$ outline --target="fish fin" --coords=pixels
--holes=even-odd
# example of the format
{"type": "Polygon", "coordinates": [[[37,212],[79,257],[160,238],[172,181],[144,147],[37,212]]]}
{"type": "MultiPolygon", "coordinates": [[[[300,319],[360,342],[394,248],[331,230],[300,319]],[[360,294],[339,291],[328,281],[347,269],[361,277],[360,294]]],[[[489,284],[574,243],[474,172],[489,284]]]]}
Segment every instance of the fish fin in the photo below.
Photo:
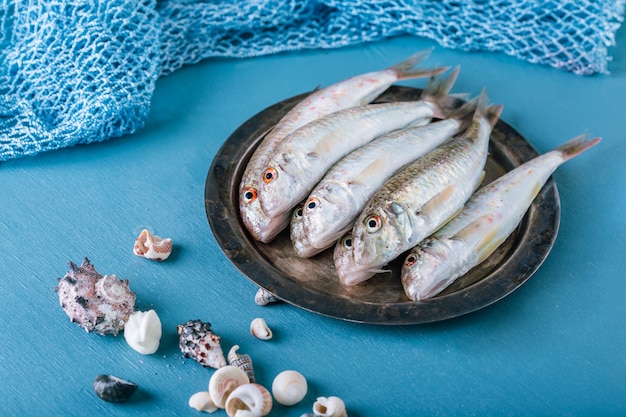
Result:
{"type": "Polygon", "coordinates": [[[474,113],[475,113],[478,101],[477,97],[466,102],[461,106],[451,111],[448,117],[458,120],[460,122],[459,131],[465,131],[472,122],[474,113]]]}
{"type": "Polygon", "coordinates": [[[586,139],[588,134],[581,134],[555,149],[562,154],[564,160],[566,161],[580,154],[586,150],[596,145],[596,144],[602,139],[598,137],[593,139],[586,139]]]}
{"type": "Polygon", "coordinates": [[[477,237],[479,240],[476,245],[477,259],[477,264],[483,261],[488,257],[504,242],[506,236],[498,236],[498,231],[493,225],[493,223],[489,214],[485,214],[472,222],[466,226],[453,236],[454,239],[460,239],[469,242],[476,241],[477,237]]]}
{"type": "Polygon", "coordinates": [[[450,185],[435,195],[420,208],[418,212],[427,217],[432,217],[433,214],[439,212],[442,204],[445,204],[452,196],[454,192],[454,186],[450,185]]]}
{"type": "Polygon", "coordinates": [[[431,78],[422,93],[422,98],[435,97],[442,97],[448,95],[458,76],[460,69],[461,68],[457,66],[454,70],[450,72],[447,77],[443,78],[443,76],[435,77],[431,77],[431,78]]]}
{"type": "Polygon", "coordinates": [[[396,64],[387,69],[394,71],[398,80],[402,80],[414,78],[419,78],[433,76],[441,73],[449,69],[449,67],[425,69],[414,68],[415,66],[427,58],[434,48],[430,48],[419,52],[396,64]]]}
{"type": "Polygon", "coordinates": [[[389,163],[390,156],[386,151],[383,154],[370,164],[358,173],[349,183],[352,184],[356,184],[366,186],[371,183],[371,179],[380,176],[380,171],[386,167],[389,163]]]}

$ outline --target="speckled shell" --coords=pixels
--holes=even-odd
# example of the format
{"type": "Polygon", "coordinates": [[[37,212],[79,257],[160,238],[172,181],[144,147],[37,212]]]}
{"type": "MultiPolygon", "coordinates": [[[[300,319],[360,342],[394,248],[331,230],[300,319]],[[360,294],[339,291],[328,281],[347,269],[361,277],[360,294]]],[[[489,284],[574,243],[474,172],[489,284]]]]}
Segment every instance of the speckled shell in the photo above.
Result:
{"type": "Polygon", "coordinates": [[[242,354],[236,353],[240,346],[234,345],[230,350],[227,356],[228,363],[239,368],[245,372],[249,379],[249,382],[253,383],[256,382],[254,372],[253,366],[251,358],[248,354],[242,354]]]}
{"type": "Polygon", "coordinates": [[[236,417],[238,410],[247,410],[252,413],[255,417],[261,417],[267,415],[271,411],[273,403],[272,397],[269,391],[261,385],[254,383],[239,385],[228,397],[225,407],[227,413],[229,417],[236,417]]]}
{"type": "Polygon", "coordinates": [[[221,338],[210,330],[212,324],[198,320],[191,320],[183,324],[177,326],[177,331],[179,335],[179,348],[185,357],[194,359],[203,366],[217,369],[227,364],[220,344],[221,338]]]}
{"type": "Polygon", "coordinates": [[[263,288],[259,288],[256,293],[255,296],[255,303],[258,305],[263,306],[267,305],[271,303],[278,302],[280,301],[280,299],[270,292],[266,290],[263,288]]]}
{"type": "Polygon", "coordinates": [[[59,297],[60,305],[69,317],[71,321],[76,323],[89,332],[117,335],[123,328],[130,315],[134,312],[134,308],[136,297],[135,293],[130,290],[127,280],[122,280],[113,275],[107,275],[103,276],[95,270],[89,259],[85,258],[80,266],[70,261],[69,264],[70,270],[64,277],[59,279],[55,290],[59,297]]]}

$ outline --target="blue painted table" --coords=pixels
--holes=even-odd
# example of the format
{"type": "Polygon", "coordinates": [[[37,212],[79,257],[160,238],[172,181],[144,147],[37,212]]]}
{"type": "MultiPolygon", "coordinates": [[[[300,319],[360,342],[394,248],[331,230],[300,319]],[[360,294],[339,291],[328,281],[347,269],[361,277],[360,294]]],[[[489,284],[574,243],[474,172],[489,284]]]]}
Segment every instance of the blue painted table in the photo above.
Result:
{"type": "MultiPolygon", "coordinates": [[[[562,209],[560,233],[548,259],[528,282],[505,299],[472,314],[434,324],[402,326],[363,325],[320,316],[285,303],[259,307],[253,300],[257,287],[238,272],[222,252],[208,226],[204,203],[205,180],[214,155],[232,132],[253,115],[278,101],[360,73],[382,68],[434,43],[421,39],[407,37],[342,49],[309,51],[248,59],[213,59],[183,69],[158,81],[147,126],[131,136],[7,162],[0,165],[0,295],[1,415],[177,415],[199,415],[186,404],[190,395],[205,389],[213,371],[181,356],[175,326],[192,318],[211,322],[226,351],[236,343],[254,358],[258,381],[268,386],[279,371],[295,368],[307,377],[311,389],[303,402],[291,408],[275,405],[271,416],[298,416],[310,410],[317,396],[337,395],[345,400],[350,416],[457,415],[626,415],[626,192],[626,111],[626,30],[619,31],[610,75],[583,77],[492,53],[469,53],[437,48],[428,62],[462,66],[454,91],[477,95],[485,85],[493,102],[505,105],[502,117],[542,153],[581,133],[604,137],[599,146],[561,167],[554,175],[560,194],[562,209]],[[145,357],[129,348],[122,337],[91,335],[70,322],[60,307],[53,287],[66,272],[68,260],[79,263],[87,256],[101,273],[129,279],[140,310],[156,309],[165,330],[158,353],[145,357]],[[140,383],[139,391],[128,404],[109,404],[92,394],[92,380],[100,373],[112,373],[140,383]],[[144,226],[175,241],[175,251],[167,262],[154,263],[132,255],[133,241],[144,226]],[[271,341],[259,341],[249,334],[250,321],[263,316],[276,334],[271,341]]],[[[420,80],[403,83],[421,88],[420,80]]]]}

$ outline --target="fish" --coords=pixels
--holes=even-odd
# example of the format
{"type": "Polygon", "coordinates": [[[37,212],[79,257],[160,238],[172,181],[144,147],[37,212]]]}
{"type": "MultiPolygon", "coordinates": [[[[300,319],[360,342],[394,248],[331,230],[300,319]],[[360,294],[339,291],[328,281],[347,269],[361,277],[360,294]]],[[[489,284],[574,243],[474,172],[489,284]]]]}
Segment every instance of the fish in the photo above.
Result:
{"type": "Polygon", "coordinates": [[[438,229],[457,213],[482,181],[487,157],[490,134],[501,113],[502,105],[487,107],[487,95],[484,89],[479,98],[472,122],[466,131],[451,141],[438,147],[423,157],[406,166],[384,183],[367,204],[356,220],[351,233],[351,250],[340,248],[343,238],[337,245],[333,254],[335,266],[340,283],[347,286],[355,285],[372,277],[377,273],[385,271],[382,267],[405,251],[411,248],[438,229]]]}
{"type": "Polygon", "coordinates": [[[448,110],[457,99],[448,95],[439,97],[426,97],[416,101],[395,102],[364,105],[339,111],[323,117],[307,124],[286,137],[280,144],[274,155],[270,157],[262,177],[259,198],[263,211],[271,218],[283,216],[305,198],[324,175],[338,160],[377,137],[396,129],[427,124],[434,118],[445,118],[448,110]]]}
{"type": "Polygon", "coordinates": [[[414,301],[422,301],[438,294],[471,269],[489,257],[519,225],[524,215],[543,186],[555,170],[563,163],[579,155],[599,142],[601,138],[587,139],[587,135],[580,135],[551,151],[537,157],[508,172],[477,191],[468,201],[461,212],[443,227],[411,250],[404,259],[401,274],[402,286],[408,298],[414,301]]]}
{"type": "Polygon", "coordinates": [[[386,180],[405,165],[419,158],[467,128],[467,124],[471,121],[476,104],[475,100],[466,103],[450,117],[427,125],[398,130],[378,138],[349,154],[331,168],[310,194],[303,206],[301,235],[292,234],[293,246],[302,246],[302,240],[306,239],[313,250],[306,252],[316,254],[334,245],[337,240],[352,228],[355,219],[363,210],[365,205],[386,180]]]}
{"type": "Polygon", "coordinates": [[[447,67],[426,69],[414,68],[428,57],[432,49],[419,52],[396,64],[383,70],[358,75],[315,91],[300,102],[279,120],[277,124],[265,135],[248,162],[241,179],[239,189],[239,212],[245,227],[255,239],[265,243],[270,242],[289,221],[289,216],[270,218],[263,212],[258,199],[259,183],[263,171],[266,167],[266,162],[278,143],[295,130],[318,118],[340,110],[366,104],[371,102],[394,83],[400,80],[433,76],[447,70],[447,67]]]}

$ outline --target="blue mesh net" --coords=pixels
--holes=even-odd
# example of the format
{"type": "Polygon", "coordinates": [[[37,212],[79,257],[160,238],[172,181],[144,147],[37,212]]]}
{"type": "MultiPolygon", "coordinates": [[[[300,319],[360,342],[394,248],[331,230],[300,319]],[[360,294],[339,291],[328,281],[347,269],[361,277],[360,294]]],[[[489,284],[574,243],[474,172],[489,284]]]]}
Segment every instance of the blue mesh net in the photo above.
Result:
{"type": "Polygon", "coordinates": [[[82,143],[89,143],[132,133],[142,126],[148,113],[156,78],[209,57],[247,57],[308,48],[333,48],[400,35],[415,35],[430,38],[444,46],[469,51],[485,50],[502,52],[530,62],[548,65],[579,74],[608,73],[608,47],[615,45],[615,34],[623,20],[625,0],[473,0],[467,1],[435,0],[258,0],[254,1],[128,0],[42,0],[22,3],[0,0],[0,161],[82,143]]]}

